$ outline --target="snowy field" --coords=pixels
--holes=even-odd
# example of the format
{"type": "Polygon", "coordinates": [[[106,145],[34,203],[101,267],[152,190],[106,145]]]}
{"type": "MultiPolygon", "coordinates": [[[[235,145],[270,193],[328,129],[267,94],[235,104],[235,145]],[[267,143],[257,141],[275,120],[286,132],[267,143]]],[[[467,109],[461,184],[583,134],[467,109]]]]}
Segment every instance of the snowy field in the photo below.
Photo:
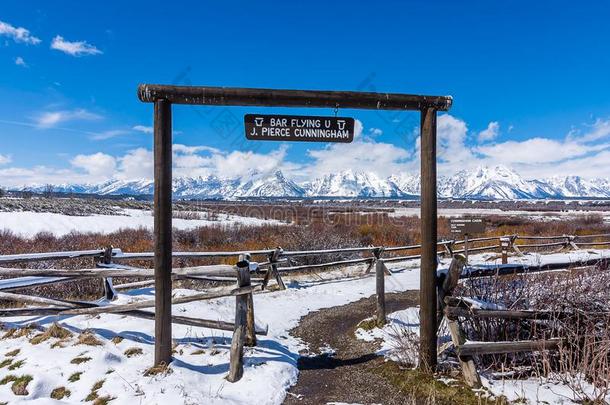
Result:
{"type": "MultiPolygon", "coordinates": [[[[602,216],[605,222],[610,222],[610,211],[604,211],[568,210],[562,211],[558,210],[542,211],[514,210],[506,210],[489,208],[438,208],[438,215],[446,217],[477,216],[489,216],[493,215],[500,216],[517,216],[521,218],[525,218],[537,221],[545,221],[564,220],[587,216],[602,216]]],[[[393,212],[389,214],[390,217],[413,216],[420,217],[420,208],[396,208],[393,212]]]]}
{"type": "MultiPolygon", "coordinates": [[[[80,402],[90,394],[95,384],[103,381],[95,393],[100,397],[115,397],[114,404],[281,404],[288,388],[297,381],[298,373],[296,363],[303,343],[289,335],[288,331],[297,325],[300,318],[312,311],[356,301],[375,294],[375,277],[361,278],[365,266],[354,266],[347,269],[321,273],[321,277],[303,276],[285,277],[288,290],[254,295],[256,324],[269,327],[268,335],[259,337],[258,347],[245,349],[245,375],[238,383],[230,384],[224,378],[228,371],[230,339],[232,333],[204,328],[174,325],[175,352],[170,375],[144,376],[145,370],[152,364],[154,348],[154,322],[115,314],[104,314],[97,316],[50,316],[3,319],[4,328],[26,325],[33,322],[46,327],[57,321],[75,335],[59,345],[56,338],[33,345],[26,337],[0,339],[0,362],[8,358],[6,353],[19,349],[11,364],[23,362],[19,367],[9,371],[9,366],[0,368],[0,380],[11,374],[18,376],[31,375],[33,379],[28,386],[28,396],[14,397],[9,384],[0,385],[0,400],[9,400],[11,404],[26,403],[63,403],[48,399],[52,390],[64,386],[72,392],[63,404],[80,402]],[[100,346],[77,345],[77,334],[90,329],[100,340],[100,346]],[[122,339],[118,344],[111,340],[119,335],[122,339]],[[78,381],[70,381],[78,372],[78,381]],[[140,353],[129,357],[128,352],[140,353]]],[[[173,306],[174,314],[229,321],[234,317],[235,301],[233,297],[173,306]]],[[[389,266],[396,273],[386,278],[386,291],[391,292],[419,289],[418,261],[389,266]]],[[[538,264],[562,260],[610,257],[610,251],[597,250],[543,256],[532,254],[519,259],[538,264]]],[[[485,382],[493,392],[507,395],[528,393],[539,395],[541,390],[538,383],[508,380],[501,384],[485,382]]],[[[144,288],[121,294],[115,304],[151,299],[154,294],[154,289],[144,288]]],[[[389,316],[409,325],[417,332],[416,309],[411,309],[389,316]]],[[[490,255],[470,256],[473,263],[484,263],[490,255]]],[[[176,289],[175,296],[194,294],[192,290],[176,289]]],[[[559,403],[559,396],[551,398],[545,395],[549,403],[559,403]]],[[[388,354],[389,345],[384,345],[381,354],[388,354]]],[[[377,331],[376,337],[384,338],[383,331],[377,331]]],[[[450,262],[444,260],[441,264],[445,269],[450,262]]]]}
{"type": "MultiPolygon", "coordinates": [[[[126,228],[140,228],[153,229],[153,216],[151,211],[131,209],[123,209],[121,215],[104,215],[72,216],[60,214],[43,212],[0,212],[0,230],[9,230],[18,235],[25,237],[31,237],[40,232],[48,232],[60,237],[75,231],[107,234],[126,228]]],[[[173,227],[177,229],[191,229],[203,226],[220,225],[240,225],[253,226],[265,224],[282,224],[282,222],[274,220],[266,220],[221,213],[215,213],[212,219],[207,218],[206,212],[192,212],[191,214],[200,215],[200,219],[189,219],[173,218],[173,227]]]]}

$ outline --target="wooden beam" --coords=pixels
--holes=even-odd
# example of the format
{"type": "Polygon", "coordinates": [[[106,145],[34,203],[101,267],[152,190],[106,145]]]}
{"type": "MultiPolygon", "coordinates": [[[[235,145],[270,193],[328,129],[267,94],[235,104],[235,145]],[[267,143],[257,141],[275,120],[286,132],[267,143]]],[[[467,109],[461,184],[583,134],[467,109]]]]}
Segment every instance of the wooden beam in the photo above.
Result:
{"type": "Polygon", "coordinates": [[[427,108],[443,111],[449,110],[452,104],[452,96],[433,96],[387,93],[339,91],[297,90],[216,87],[200,86],[178,86],[151,84],[141,84],[138,89],[138,97],[143,102],[155,102],[159,100],[166,100],[175,104],[205,105],[218,106],[256,106],[279,107],[345,108],[383,110],[419,110],[427,108]]]}
{"type": "Polygon", "coordinates": [[[524,341],[504,342],[469,342],[457,348],[457,351],[460,356],[472,356],[490,354],[504,354],[509,353],[531,351],[554,350],[558,349],[562,341],[561,339],[551,339],[547,340],[524,341]]]}

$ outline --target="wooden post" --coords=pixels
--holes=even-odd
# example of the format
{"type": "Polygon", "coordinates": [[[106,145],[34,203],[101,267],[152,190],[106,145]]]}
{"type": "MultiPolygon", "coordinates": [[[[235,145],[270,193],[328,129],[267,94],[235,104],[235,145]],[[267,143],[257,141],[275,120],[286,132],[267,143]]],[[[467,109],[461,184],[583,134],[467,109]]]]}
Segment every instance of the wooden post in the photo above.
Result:
{"type": "Polygon", "coordinates": [[[459,351],[461,346],[466,342],[466,340],[457,320],[447,318],[448,326],[452,340],[458,354],[458,359],[460,363],[465,380],[465,381],[470,387],[477,388],[481,388],[481,381],[475,365],[474,360],[471,356],[460,355],[459,351]]]}
{"type": "Polygon", "coordinates": [[[385,273],[385,267],[383,262],[380,258],[376,258],[376,262],[375,266],[376,272],[376,324],[380,327],[386,324],[385,294],[385,279],[384,281],[385,273]]]}
{"type": "MultiPolygon", "coordinates": [[[[116,299],[117,294],[113,286],[112,281],[112,277],[104,277],[103,280],[104,295],[107,300],[112,300],[116,299]]],[[[102,264],[108,265],[112,263],[112,256],[113,246],[110,245],[105,248],[102,260],[102,264]]]]}
{"type": "Polygon", "coordinates": [[[270,264],[269,269],[266,274],[263,281],[263,289],[266,288],[271,275],[273,275],[277,283],[280,290],[285,290],[286,287],[282,279],[277,267],[277,262],[283,251],[282,247],[278,247],[268,256],[270,264]]]}
{"type": "Polygon", "coordinates": [[[171,314],[172,282],[171,278],[172,266],[172,127],[171,102],[161,99],[154,102],[154,220],[155,248],[154,263],[155,285],[155,365],[169,364],[171,360],[172,345],[171,314]]]}
{"type": "MultiPolygon", "coordinates": [[[[235,327],[232,339],[230,353],[230,367],[228,376],[225,378],[230,382],[235,382],[240,380],[243,375],[243,348],[246,340],[248,311],[248,298],[244,295],[238,295],[236,298],[235,321],[235,327]]],[[[249,262],[246,255],[241,255],[237,264],[237,275],[239,288],[250,284],[249,262]]]]}
{"type": "Polygon", "coordinates": [[[436,282],[437,260],[437,195],[436,172],[436,109],[429,107],[424,107],[421,111],[421,122],[420,126],[421,138],[421,246],[420,295],[420,337],[419,368],[427,372],[432,372],[436,369],[437,357],[437,330],[436,321],[437,311],[436,282]]]}
{"type": "MultiPolygon", "coordinates": [[[[247,315],[246,330],[245,345],[251,347],[256,346],[257,341],[255,327],[254,307],[253,298],[253,293],[246,294],[247,306],[247,315]]],[[[250,264],[251,256],[247,254],[243,256],[248,265],[248,273],[241,281],[238,277],[238,287],[248,287],[251,285],[250,274],[250,264]],[[243,282],[243,285],[239,284],[243,282]]]]}
{"type": "Polygon", "coordinates": [[[468,265],[468,247],[469,238],[468,234],[465,234],[464,237],[464,248],[465,264],[468,265]]]}
{"type": "Polygon", "coordinates": [[[510,238],[507,238],[501,237],[500,240],[501,256],[502,260],[502,264],[507,264],[508,262],[508,251],[510,247],[511,242],[510,238]]]}
{"type": "Polygon", "coordinates": [[[459,279],[465,264],[465,256],[458,254],[453,257],[447,273],[438,287],[437,300],[437,330],[444,315],[445,297],[453,295],[453,290],[457,287],[459,279]]]}

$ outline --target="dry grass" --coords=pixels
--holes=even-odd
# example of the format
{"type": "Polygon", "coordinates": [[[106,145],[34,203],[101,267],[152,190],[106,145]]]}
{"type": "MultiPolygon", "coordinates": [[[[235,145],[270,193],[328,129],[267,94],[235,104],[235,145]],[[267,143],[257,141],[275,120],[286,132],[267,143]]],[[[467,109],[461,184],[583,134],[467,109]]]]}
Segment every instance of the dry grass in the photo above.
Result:
{"type": "Polygon", "coordinates": [[[30,324],[20,328],[12,328],[8,329],[2,337],[2,339],[14,339],[22,337],[29,337],[35,331],[39,329],[39,326],[34,324],[30,324]]]}
{"type": "Polygon", "coordinates": [[[72,374],[71,374],[68,379],[69,382],[75,382],[80,380],[80,376],[84,373],[80,372],[76,372],[72,374]]]}
{"type": "Polygon", "coordinates": [[[111,342],[115,344],[115,345],[121,343],[124,339],[124,338],[118,335],[112,338],[111,342]]]}
{"type": "Polygon", "coordinates": [[[18,348],[16,349],[6,353],[5,356],[8,357],[13,357],[17,356],[20,352],[20,349],[18,348]]]}
{"type": "Polygon", "coordinates": [[[141,355],[143,354],[143,350],[141,348],[137,347],[131,347],[133,348],[129,348],[123,353],[129,358],[135,356],[141,355]]]}
{"type": "Polygon", "coordinates": [[[173,372],[170,366],[165,364],[166,363],[161,363],[161,364],[149,368],[145,371],[144,376],[166,375],[170,374],[173,372]]]}
{"type": "Polygon", "coordinates": [[[83,356],[77,356],[70,361],[71,364],[81,364],[89,361],[93,358],[89,357],[83,356]]]}
{"type": "Polygon", "coordinates": [[[63,340],[67,339],[73,336],[71,332],[65,328],[61,327],[58,323],[54,323],[43,332],[36,335],[30,339],[30,343],[35,345],[45,341],[52,338],[63,340]]]}
{"type": "Polygon", "coordinates": [[[15,395],[24,396],[28,395],[27,387],[30,381],[34,378],[30,375],[14,376],[16,375],[9,374],[0,381],[0,385],[4,385],[8,383],[12,382],[11,389],[15,395]]]}
{"type": "Polygon", "coordinates": [[[63,387],[58,387],[54,389],[53,390],[50,395],[50,398],[57,400],[61,400],[65,397],[70,397],[71,395],[71,391],[62,386],[63,387]]]}
{"type": "Polygon", "coordinates": [[[86,398],[85,397],[85,401],[93,401],[100,398],[98,392],[102,387],[105,381],[106,380],[98,380],[92,387],[90,392],[86,398]]]}
{"type": "Polygon", "coordinates": [[[79,335],[77,341],[75,344],[76,345],[100,346],[104,343],[98,339],[91,331],[85,331],[80,334],[79,335]]]}

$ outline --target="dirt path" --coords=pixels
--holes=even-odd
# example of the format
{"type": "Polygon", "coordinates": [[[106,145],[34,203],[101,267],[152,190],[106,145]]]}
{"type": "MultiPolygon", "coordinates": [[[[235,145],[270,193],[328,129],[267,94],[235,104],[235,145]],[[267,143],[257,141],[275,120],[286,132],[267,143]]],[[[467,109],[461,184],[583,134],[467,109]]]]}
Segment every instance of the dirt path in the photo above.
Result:
{"type": "MultiPolygon", "coordinates": [[[[298,365],[300,372],[297,384],[290,389],[284,404],[325,404],[329,402],[336,402],[368,404],[404,404],[410,402],[408,397],[398,391],[378,370],[384,365],[384,359],[375,354],[380,344],[373,342],[366,342],[356,339],[354,332],[358,323],[374,314],[375,304],[374,297],[369,297],[347,305],[325,309],[308,314],[301,319],[299,326],[290,331],[291,335],[299,337],[309,345],[310,352],[299,359],[298,365]],[[323,354],[324,347],[330,347],[335,351],[334,355],[323,354]]],[[[418,291],[408,291],[403,293],[386,295],[386,307],[388,313],[418,305],[418,291]]]]}

